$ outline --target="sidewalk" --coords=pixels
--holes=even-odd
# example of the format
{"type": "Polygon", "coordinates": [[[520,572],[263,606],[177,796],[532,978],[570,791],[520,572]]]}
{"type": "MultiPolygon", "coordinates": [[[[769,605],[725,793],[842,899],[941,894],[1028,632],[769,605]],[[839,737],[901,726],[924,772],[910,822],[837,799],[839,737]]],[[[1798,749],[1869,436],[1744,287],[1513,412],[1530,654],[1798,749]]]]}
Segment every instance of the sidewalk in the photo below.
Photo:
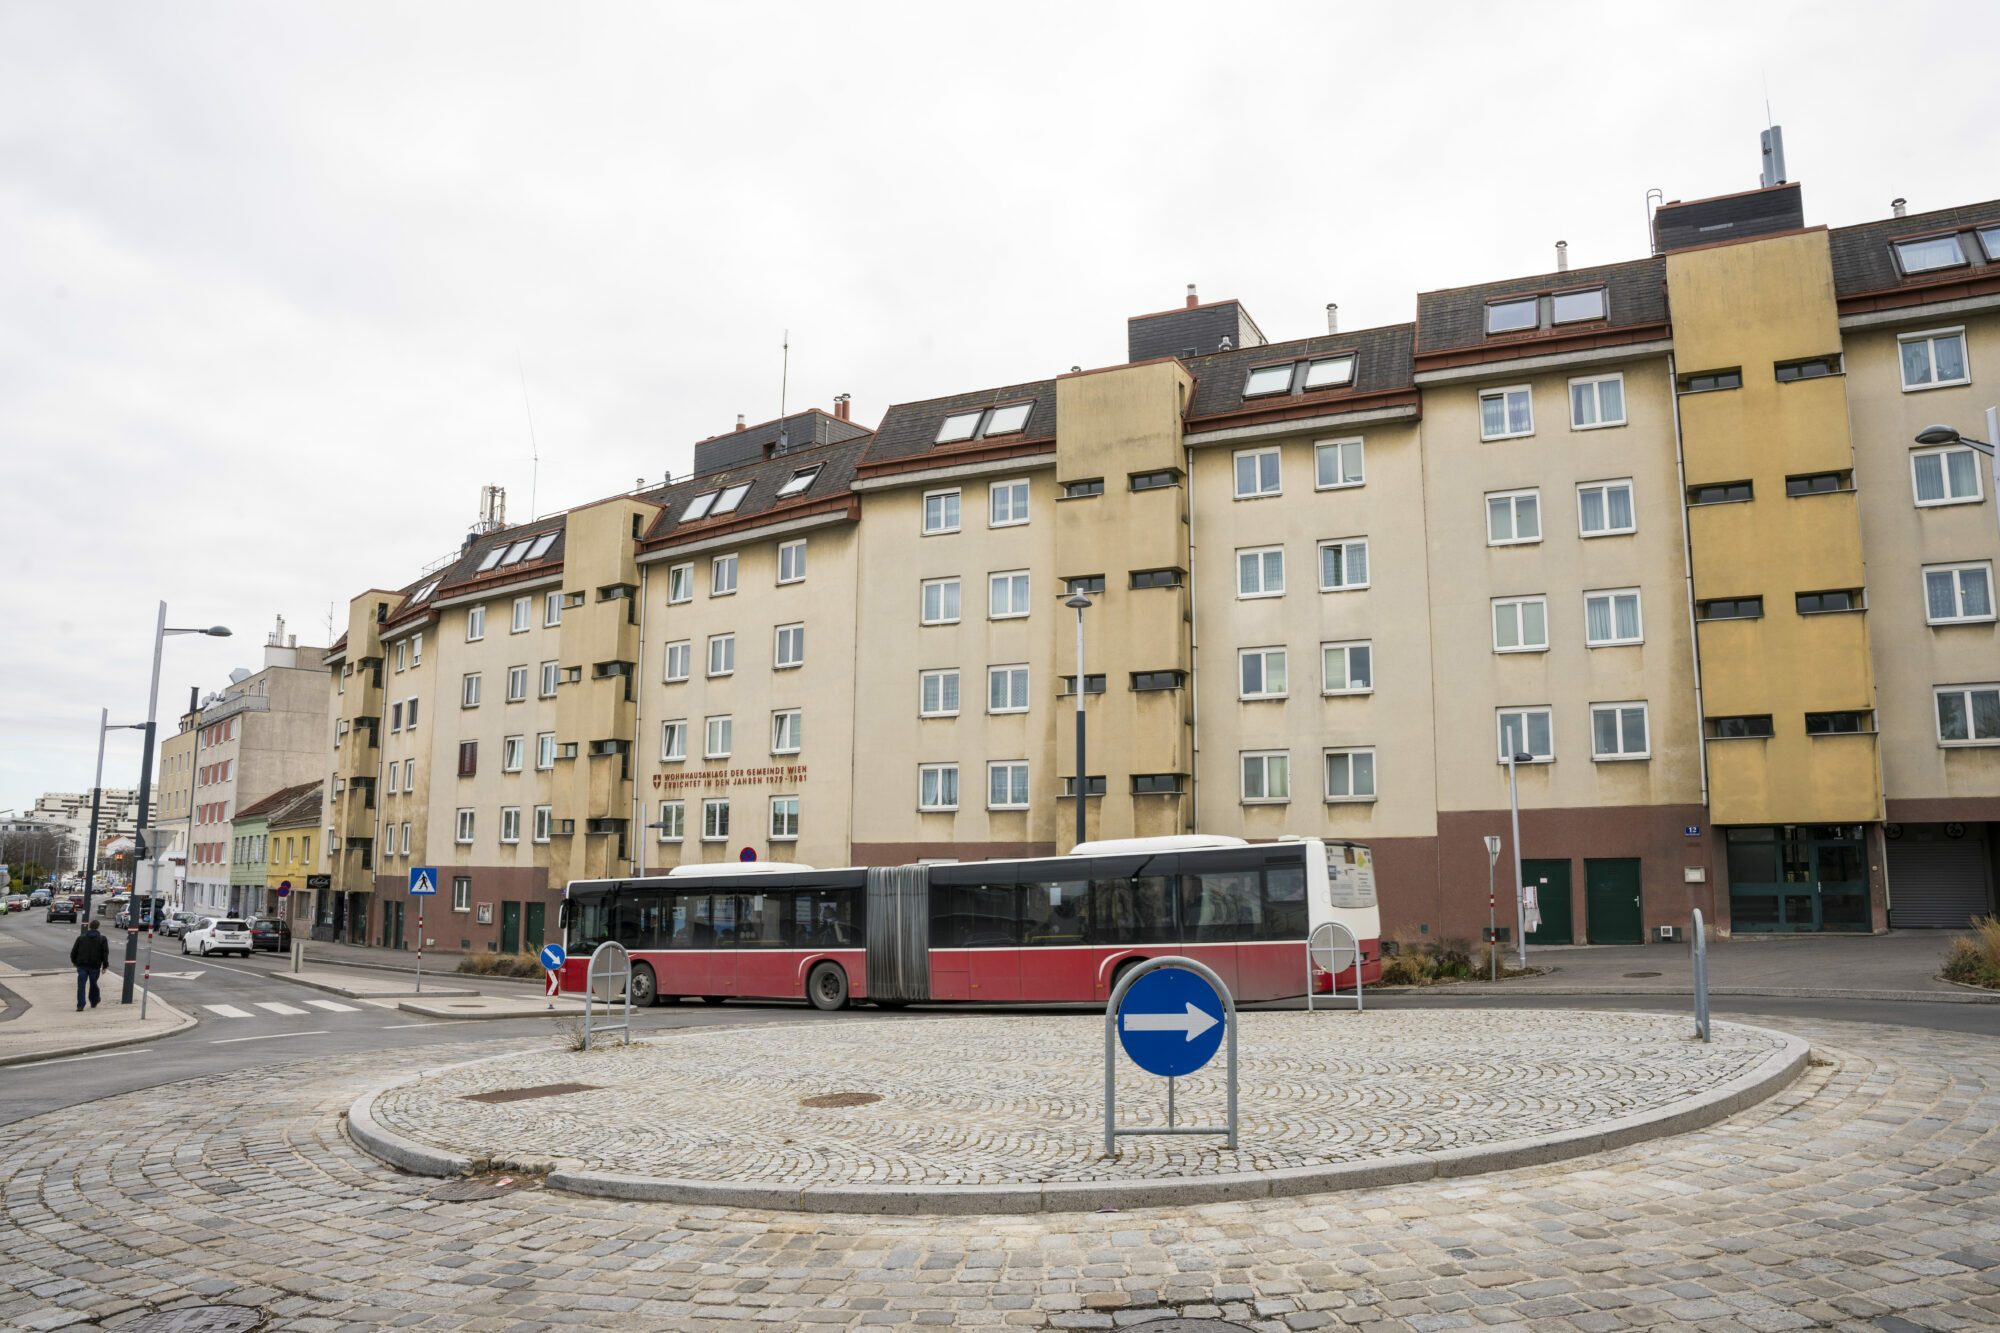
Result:
{"type": "MultiPolygon", "coordinates": [[[[308,971],[318,966],[349,968],[369,968],[401,973],[414,973],[417,965],[416,951],[307,940],[305,944],[305,960],[308,971]]],[[[426,948],[423,958],[423,972],[427,992],[434,975],[441,984],[483,986],[489,983],[534,987],[538,993],[543,984],[542,977],[520,978],[460,973],[456,971],[463,953],[426,948]]],[[[290,974],[289,954],[253,954],[252,963],[267,958],[277,964],[280,972],[290,974]]]]}
{"type": "Polygon", "coordinates": [[[142,1023],[138,989],[130,1006],[117,1002],[122,981],[118,968],[107,969],[100,979],[102,1002],[96,1009],[75,1010],[75,970],[27,973],[0,965],[0,1000],[6,1003],[0,1015],[0,1066],[71,1055],[163,1038],[193,1027],[196,1019],[165,1003],[157,993],[152,995],[142,1023]]]}
{"type": "MultiPolygon", "coordinates": [[[[382,973],[357,975],[353,972],[309,964],[296,974],[287,966],[273,974],[276,980],[350,998],[363,999],[382,999],[412,997],[418,995],[415,974],[382,973]]],[[[427,971],[424,977],[423,996],[474,996],[479,992],[450,974],[435,978],[427,971]]]]}

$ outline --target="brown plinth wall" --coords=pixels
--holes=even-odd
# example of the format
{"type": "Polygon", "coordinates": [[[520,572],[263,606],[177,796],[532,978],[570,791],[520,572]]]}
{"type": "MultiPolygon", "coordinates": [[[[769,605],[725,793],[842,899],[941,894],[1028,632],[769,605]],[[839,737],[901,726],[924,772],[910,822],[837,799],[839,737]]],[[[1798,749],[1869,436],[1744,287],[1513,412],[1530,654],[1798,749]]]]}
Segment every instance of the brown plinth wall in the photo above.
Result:
{"type": "MultiPolygon", "coordinates": [[[[559,919],[562,886],[550,886],[546,867],[474,867],[437,865],[438,892],[424,907],[424,934],[435,943],[428,947],[444,952],[494,952],[500,945],[506,902],[521,903],[524,932],[526,923],[526,903],[543,903],[543,942],[561,942],[559,919]],[[462,912],[452,910],[454,883],[456,877],[471,878],[469,910],[462,912]],[[481,903],[491,906],[491,922],[481,924],[478,910],[481,903]]],[[[416,948],[416,899],[407,896],[408,877],[406,873],[396,876],[377,876],[370,906],[366,943],[373,947],[381,941],[382,902],[393,900],[405,901],[404,947],[407,951],[416,948]]]]}

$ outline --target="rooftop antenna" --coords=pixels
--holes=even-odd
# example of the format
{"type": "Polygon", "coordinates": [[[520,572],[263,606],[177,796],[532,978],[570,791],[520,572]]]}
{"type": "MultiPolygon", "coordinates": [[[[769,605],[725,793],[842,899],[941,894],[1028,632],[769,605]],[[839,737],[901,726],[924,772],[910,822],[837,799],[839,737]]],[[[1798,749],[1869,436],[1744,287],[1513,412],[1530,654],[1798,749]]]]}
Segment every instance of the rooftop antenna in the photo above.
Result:
{"type": "Polygon", "coordinates": [[[538,445],[532,419],[532,409],[525,381],[525,375],[520,356],[517,350],[517,372],[523,397],[531,443],[531,483],[530,520],[537,516],[536,498],[538,487],[538,445]]]}
{"type": "Polygon", "coordinates": [[[789,332],[788,328],[783,332],[781,375],[781,398],[779,420],[780,432],[775,451],[782,454],[789,448],[788,430],[785,425],[788,386],[789,332]]]}

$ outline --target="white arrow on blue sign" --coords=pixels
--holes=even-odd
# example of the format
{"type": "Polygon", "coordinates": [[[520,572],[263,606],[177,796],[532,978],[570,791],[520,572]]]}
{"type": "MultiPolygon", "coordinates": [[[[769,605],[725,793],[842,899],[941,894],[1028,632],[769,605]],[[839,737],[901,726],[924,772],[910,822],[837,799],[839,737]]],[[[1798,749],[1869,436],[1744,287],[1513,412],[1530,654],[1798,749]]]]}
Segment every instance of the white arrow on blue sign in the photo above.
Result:
{"type": "Polygon", "coordinates": [[[551,943],[544,946],[539,955],[539,960],[543,968],[550,971],[556,971],[562,969],[566,961],[566,951],[562,945],[551,943]]]}
{"type": "Polygon", "coordinates": [[[1119,1014],[1119,1036],[1122,1047],[1135,1064],[1153,1074],[1165,1077],[1186,1075],[1206,1065],[1218,1053],[1225,1031],[1223,1002],[1211,985],[1196,973],[1167,965],[1139,977],[1126,993],[1119,1014]]]}
{"type": "Polygon", "coordinates": [[[436,895],[436,872],[434,868],[426,867],[412,867],[409,872],[409,895],[436,895]]]}

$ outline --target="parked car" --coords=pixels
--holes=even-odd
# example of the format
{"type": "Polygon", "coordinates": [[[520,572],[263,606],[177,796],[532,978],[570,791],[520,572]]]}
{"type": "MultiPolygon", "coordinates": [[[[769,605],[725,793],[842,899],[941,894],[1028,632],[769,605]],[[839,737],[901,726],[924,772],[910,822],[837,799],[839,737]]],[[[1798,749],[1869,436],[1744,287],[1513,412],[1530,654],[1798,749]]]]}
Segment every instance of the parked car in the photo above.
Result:
{"type": "Polygon", "coordinates": [[[292,939],[289,923],[282,918],[274,917],[261,917],[253,920],[251,928],[253,947],[280,952],[290,951],[292,939]]]}
{"type": "Polygon", "coordinates": [[[247,958],[253,947],[249,924],[240,918],[202,918],[196,927],[182,936],[181,949],[183,954],[194,953],[204,957],[216,953],[234,953],[247,958]]]}
{"type": "Polygon", "coordinates": [[[7,904],[8,910],[16,912],[26,912],[32,904],[30,895],[16,894],[8,897],[7,904]]]}
{"type": "Polygon", "coordinates": [[[46,889],[39,889],[29,896],[29,907],[39,907],[46,906],[51,900],[51,892],[46,889]]]}
{"type": "Polygon", "coordinates": [[[187,912],[174,912],[167,916],[161,927],[161,933],[170,938],[183,936],[197,924],[197,918],[187,912]]]}
{"type": "Polygon", "coordinates": [[[46,921],[52,923],[58,921],[77,922],[79,913],[79,906],[73,899],[58,896],[52,899],[48,905],[46,921]]]}

